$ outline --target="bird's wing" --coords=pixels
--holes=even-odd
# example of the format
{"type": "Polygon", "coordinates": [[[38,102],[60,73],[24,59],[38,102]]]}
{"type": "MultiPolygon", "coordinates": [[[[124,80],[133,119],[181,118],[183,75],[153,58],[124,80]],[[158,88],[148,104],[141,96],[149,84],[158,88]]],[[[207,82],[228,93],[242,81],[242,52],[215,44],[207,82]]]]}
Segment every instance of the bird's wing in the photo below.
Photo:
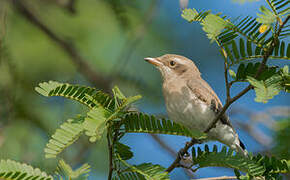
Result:
{"type": "MultiPolygon", "coordinates": [[[[211,107],[211,108],[215,113],[219,113],[223,106],[220,100],[216,94],[206,81],[200,78],[199,82],[195,79],[188,80],[187,83],[188,88],[202,101],[211,107]]],[[[223,124],[226,124],[232,127],[232,125],[227,115],[225,113],[220,119],[223,124]]]]}

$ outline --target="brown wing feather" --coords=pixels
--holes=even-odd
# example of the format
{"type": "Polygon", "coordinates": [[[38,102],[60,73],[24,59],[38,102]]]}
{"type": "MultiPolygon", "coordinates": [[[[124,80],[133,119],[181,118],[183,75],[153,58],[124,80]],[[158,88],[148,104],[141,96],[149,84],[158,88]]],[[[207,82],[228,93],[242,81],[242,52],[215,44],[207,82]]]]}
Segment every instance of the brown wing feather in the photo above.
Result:
{"type": "MultiPolygon", "coordinates": [[[[192,92],[202,101],[209,105],[214,112],[217,113],[220,111],[223,106],[220,100],[216,94],[207,82],[200,78],[198,82],[196,79],[192,79],[188,81],[187,80],[187,85],[192,92]]],[[[225,113],[220,120],[224,124],[226,124],[232,127],[232,126],[227,115],[225,113]]]]}

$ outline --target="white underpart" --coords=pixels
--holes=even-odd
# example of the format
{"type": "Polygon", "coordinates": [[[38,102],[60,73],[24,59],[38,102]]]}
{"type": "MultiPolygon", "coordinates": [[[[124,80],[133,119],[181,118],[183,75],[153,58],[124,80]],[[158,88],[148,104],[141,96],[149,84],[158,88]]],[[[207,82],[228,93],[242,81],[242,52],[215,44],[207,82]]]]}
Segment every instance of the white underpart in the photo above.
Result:
{"type": "MultiPolygon", "coordinates": [[[[169,117],[174,121],[182,124],[190,129],[190,130],[202,132],[206,129],[213,120],[215,118],[216,114],[209,106],[202,101],[197,98],[193,93],[190,93],[190,98],[177,98],[171,99],[170,95],[166,97],[166,104],[169,117]]],[[[218,122],[215,127],[208,134],[210,140],[217,140],[229,146],[236,151],[241,152],[241,148],[239,144],[240,144],[238,136],[235,132],[231,127],[220,122],[218,122]]]]}

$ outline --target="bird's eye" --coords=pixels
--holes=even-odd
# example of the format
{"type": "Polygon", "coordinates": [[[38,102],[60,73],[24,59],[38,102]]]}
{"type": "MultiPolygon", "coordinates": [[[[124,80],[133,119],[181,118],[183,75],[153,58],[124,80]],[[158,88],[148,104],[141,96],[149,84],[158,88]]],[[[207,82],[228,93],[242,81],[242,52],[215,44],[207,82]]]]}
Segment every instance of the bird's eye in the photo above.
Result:
{"type": "Polygon", "coordinates": [[[170,61],[170,66],[175,66],[176,62],[174,61],[170,61]]]}

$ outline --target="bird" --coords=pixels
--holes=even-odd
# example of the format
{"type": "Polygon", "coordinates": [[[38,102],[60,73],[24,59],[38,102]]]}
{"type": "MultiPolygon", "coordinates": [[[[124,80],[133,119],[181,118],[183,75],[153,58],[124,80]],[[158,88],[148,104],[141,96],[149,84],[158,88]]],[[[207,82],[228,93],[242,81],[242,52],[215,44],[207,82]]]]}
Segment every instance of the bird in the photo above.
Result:
{"type": "MultiPolygon", "coordinates": [[[[214,91],[206,81],[202,78],[199,70],[193,61],[183,56],[174,54],[166,54],[162,56],[153,58],[151,56],[143,59],[156,67],[161,73],[163,83],[162,88],[163,94],[168,115],[171,120],[186,127],[191,131],[200,132],[204,132],[219,113],[223,106],[220,100],[214,91]]],[[[248,154],[245,147],[231,123],[229,117],[224,113],[212,129],[208,132],[206,141],[218,141],[228,146],[239,154],[246,156],[248,154]]]]}

